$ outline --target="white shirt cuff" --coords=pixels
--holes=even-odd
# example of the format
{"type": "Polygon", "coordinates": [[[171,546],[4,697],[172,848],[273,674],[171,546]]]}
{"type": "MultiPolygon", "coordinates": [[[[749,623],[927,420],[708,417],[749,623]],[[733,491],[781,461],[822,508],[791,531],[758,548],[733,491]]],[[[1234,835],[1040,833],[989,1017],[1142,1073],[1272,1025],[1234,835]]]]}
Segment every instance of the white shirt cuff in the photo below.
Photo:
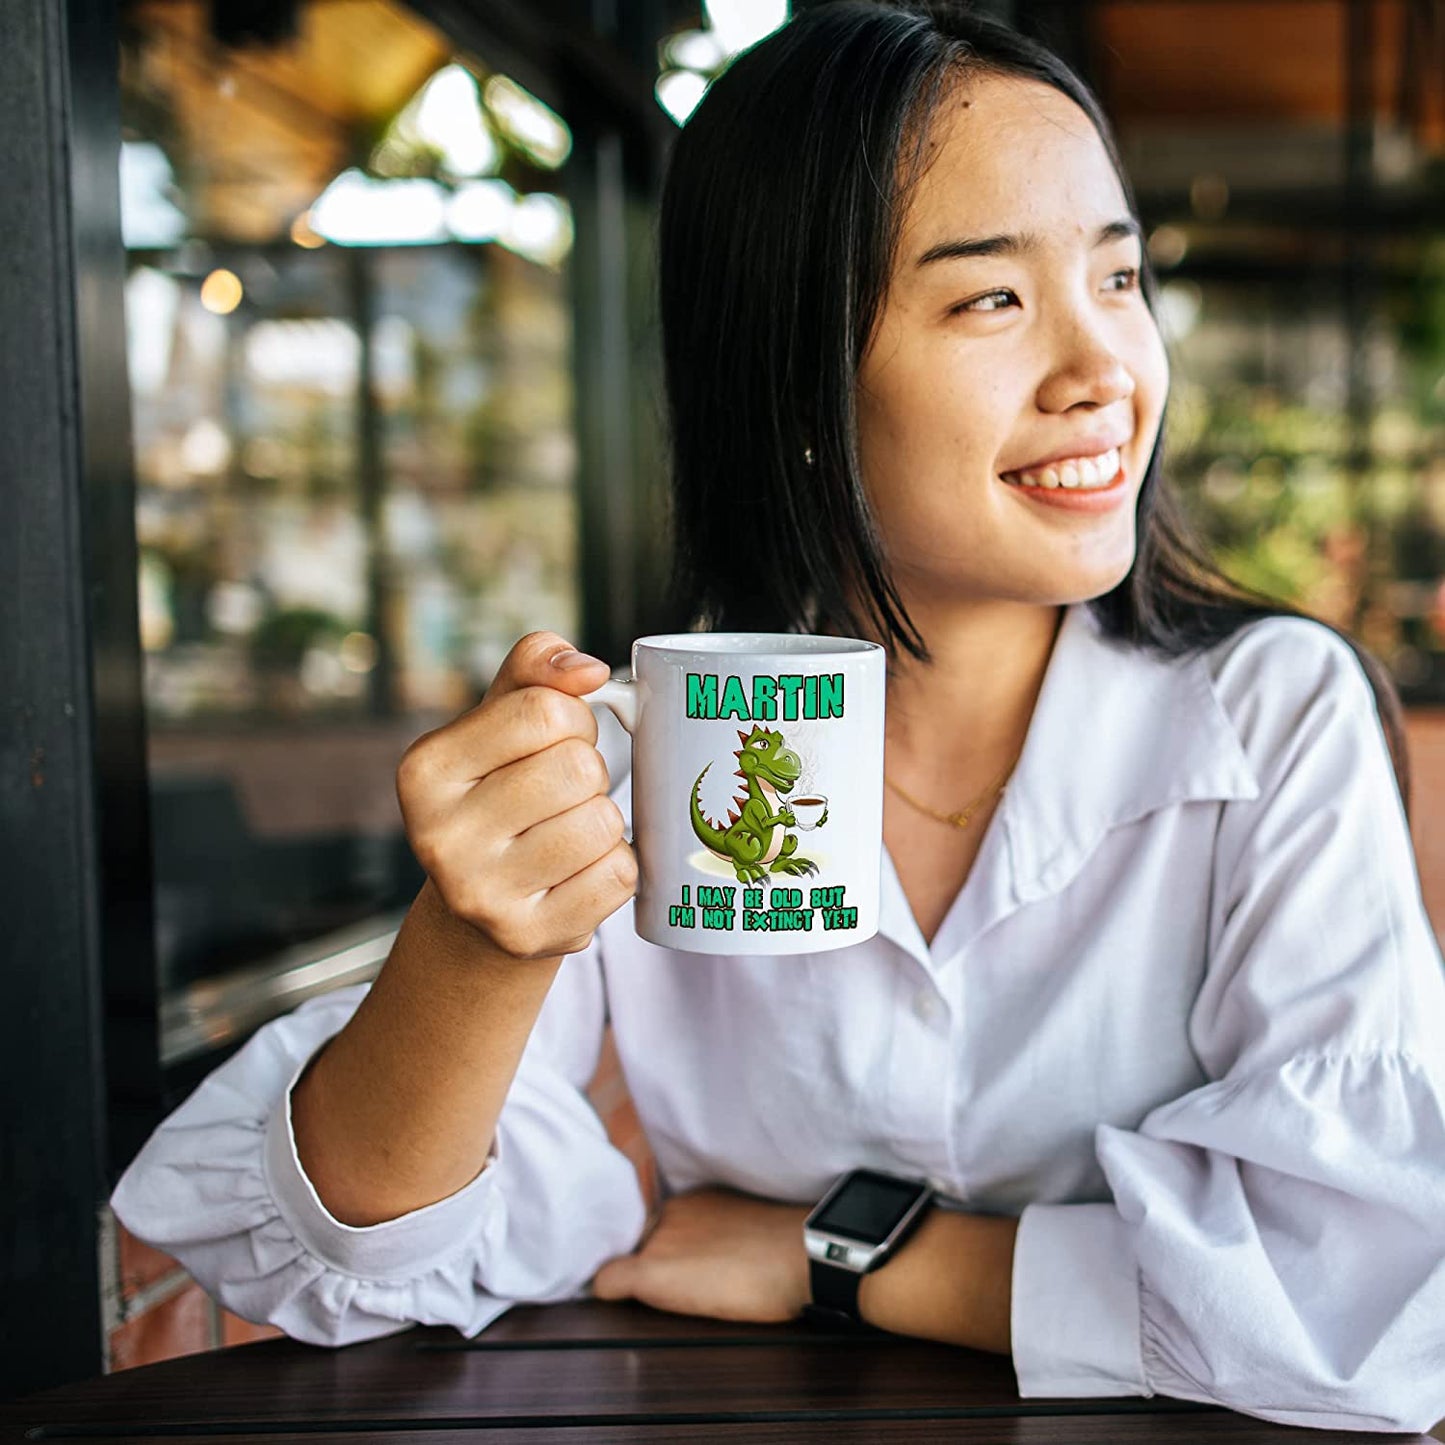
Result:
{"type": "Polygon", "coordinates": [[[1021,1212],[1016,1240],[1011,1287],[1011,1349],[1021,1398],[1064,1397],[1153,1396],[1142,1367],[1140,1312],[1137,1270],[1130,1230],[1113,1203],[1031,1204],[1021,1212]]]}
{"type": "Polygon", "coordinates": [[[450,1196],[396,1218],[368,1226],[349,1226],[337,1220],[326,1208],[298,1158],[291,1115],[292,1092],[310,1057],[296,1069],[281,1099],[266,1123],[263,1156],[265,1177],[281,1217],[303,1247],[331,1269],[363,1280],[409,1281],[472,1242],[479,1232],[505,1228],[504,1204],[497,1188],[497,1167],[501,1159],[498,1130],[483,1167],[474,1179],[450,1196]]]}

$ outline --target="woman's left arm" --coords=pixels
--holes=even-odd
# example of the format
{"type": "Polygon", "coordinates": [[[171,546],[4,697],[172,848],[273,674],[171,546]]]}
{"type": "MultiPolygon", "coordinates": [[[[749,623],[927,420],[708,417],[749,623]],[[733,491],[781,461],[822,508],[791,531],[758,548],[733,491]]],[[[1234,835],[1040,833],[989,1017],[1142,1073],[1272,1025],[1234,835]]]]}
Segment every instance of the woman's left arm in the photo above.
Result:
{"type": "MultiPolygon", "coordinates": [[[[1149,1112],[1134,1131],[1100,1123],[1094,1138],[1111,1201],[1028,1205],[1018,1219],[934,1210],[893,1259],[860,1283],[860,1313],[880,1328],[1012,1355],[1022,1397],[1167,1396],[1212,1403],[1283,1424],[1372,1431],[1427,1431],[1445,1415],[1445,972],[1425,911],[1406,821],[1369,684],[1347,645],[1318,624],[1262,627],[1233,650],[1217,680],[1261,784],[1258,798],[1227,803],[1218,832],[1208,969],[1189,1019],[1189,1040],[1210,1082],[1149,1112]]],[[[610,1262],[594,1282],[601,1297],[635,1296],[661,1308],[735,1319],[790,1320],[809,1297],[801,1228],[808,1209],[708,1189],[672,1199],[640,1253],[610,1262]]]]}
{"type": "Polygon", "coordinates": [[[867,1323],[889,1331],[1006,1355],[1010,1353],[1011,1287],[1017,1220],[1013,1217],[984,1215],[932,1208],[901,1249],[879,1269],[861,1278],[858,1299],[859,1313],[867,1323]]]}
{"type": "MultiPolygon", "coordinates": [[[[592,1294],[601,1299],[634,1298],[662,1310],[728,1320],[779,1323],[797,1319],[810,1299],[810,1275],[802,1228],[812,1206],[783,1204],[711,1186],[669,1197],[637,1252],[610,1260],[593,1278],[592,1294]]],[[[859,1312],[865,1321],[885,1330],[1008,1354],[1010,1287],[1015,1219],[931,1209],[895,1256],[860,1281],[859,1312]]]]}
{"type": "Polygon", "coordinates": [[[1156,1394],[1208,1402],[1285,1424],[1376,1431],[1429,1431],[1445,1411],[1445,969],[1423,905],[1409,833],[1369,684],[1349,647],[1317,623],[1271,623],[1232,649],[1215,681],[1261,785],[1258,798],[1225,804],[1217,837],[1207,973],[1189,1017],[1189,1039],[1209,1082],[1150,1111],[1134,1130],[1099,1124],[1094,1144],[1113,1202],[1029,1205],[1019,1218],[1012,1286],[1012,1350],[1022,1396],[1156,1394]]]}

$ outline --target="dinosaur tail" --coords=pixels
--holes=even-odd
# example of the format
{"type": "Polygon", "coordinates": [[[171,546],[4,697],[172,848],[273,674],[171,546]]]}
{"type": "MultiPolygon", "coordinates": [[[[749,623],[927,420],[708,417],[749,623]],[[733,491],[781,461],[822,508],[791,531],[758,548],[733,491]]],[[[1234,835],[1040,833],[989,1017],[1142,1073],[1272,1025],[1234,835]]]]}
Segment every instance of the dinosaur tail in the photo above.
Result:
{"type": "Polygon", "coordinates": [[[691,815],[694,832],[703,843],[715,851],[725,856],[724,841],[724,831],[717,828],[702,813],[699,800],[701,781],[712,764],[708,763],[696,779],[691,799],[691,815]]]}

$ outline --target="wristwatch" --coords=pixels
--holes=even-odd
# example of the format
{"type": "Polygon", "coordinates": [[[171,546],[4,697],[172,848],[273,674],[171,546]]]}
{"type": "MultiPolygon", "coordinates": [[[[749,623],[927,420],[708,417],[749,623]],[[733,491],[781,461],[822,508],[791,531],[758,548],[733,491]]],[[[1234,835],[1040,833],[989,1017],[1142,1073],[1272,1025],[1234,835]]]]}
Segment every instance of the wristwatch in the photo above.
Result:
{"type": "Polygon", "coordinates": [[[810,1262],[812,1303],[804,1308],[804,1317],[814,1323],[856,1328],[863,1323],[858,1312],[858,1290],[862,1275],[879,1267],[896,1251],[920,1221],[935,1192],[927,1183],[868,1169],[855,1169],[837,1179],[804,1222],[804,1239],[810,1262]]]}

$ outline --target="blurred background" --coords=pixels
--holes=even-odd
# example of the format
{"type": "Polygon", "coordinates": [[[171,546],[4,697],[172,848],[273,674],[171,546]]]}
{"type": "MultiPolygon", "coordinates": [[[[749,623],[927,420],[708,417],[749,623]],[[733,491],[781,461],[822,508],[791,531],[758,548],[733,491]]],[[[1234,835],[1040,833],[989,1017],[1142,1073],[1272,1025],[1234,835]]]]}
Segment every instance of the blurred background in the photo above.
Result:
{"type": "MultiPolygon", "coordinates": [[[[392,780],[405,745],[475,702],[518,636],[549,627],[624,668],[630,639],[655,627],[662,587],[662,426],[651,223],[668,143],[716,73],[789,16],[788,0],[537,0],[133,0],[113,6],[74,7],[63,56],[82,97],[50,134],[77,145],[94,184],[74,188],[81,462],[95,705],[99,941],[93,941],[105,1017],[103,1179],[123,1166],[155,1123],[262,1022],[320,991],[373,976],[422,877],[402,835],[392,780]]],[[[1174,374],[1165,455],[1193,513],[1231,575],[1351,630],[1389,665],[1406,703],[1415,774],[1413,825],[1427,907],[1445,927],[1445,11],[1441,0],[1000,0],[980,6],[1058,50],[1094,88],[1115,125],[1146,227],[1174,374]]],[[[101,1262],[93,1373],[263,1334],[219,1310],[168,1260],[121,1236],[103,1209],[94,1235],[101,1262]]],[[[593,1099],[643,1170],[648,1157],[615,1069],[605,1063],[593,1099]]],[[[628,740],[604,713],[603,752],[625,767],[628,740]]],[[[54,638],[86,635],[81,623],[56,618],[54,638]]]]}

